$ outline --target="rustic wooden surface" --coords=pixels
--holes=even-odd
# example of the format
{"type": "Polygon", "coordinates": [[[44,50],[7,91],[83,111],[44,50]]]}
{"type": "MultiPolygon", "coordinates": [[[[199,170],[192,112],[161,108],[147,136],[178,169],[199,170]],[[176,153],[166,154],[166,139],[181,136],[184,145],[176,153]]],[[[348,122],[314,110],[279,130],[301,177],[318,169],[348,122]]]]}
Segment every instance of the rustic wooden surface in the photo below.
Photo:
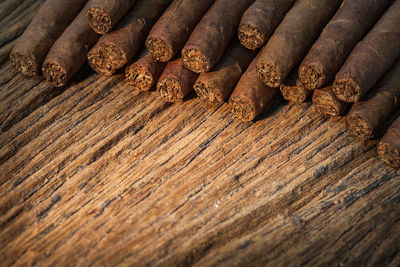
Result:
{"type": "Polygon", "coordinates": [[[124,85],[120,74],[106,79],[85,68],[70,86],[57,90],[40,79],[26,79],[14,70],[7,58],[15,39],[27,25],[42,1],[26,0],[4,0],[0,6],[0,165],[0,266],[97,265],[169,266],[174,265],[216,266],[313,265],[400,265],[400,174],[383,164],[376,156],[375,143],[361,144],[353,140],[345,129],[344,120],[322,118],[309,103],[299,106],[280,105],[253,123],[243,123],[234,119],[227,105],[209,107],[194,97],[180,104],[166,104],[155,92],[139,93],[124,85]]]}

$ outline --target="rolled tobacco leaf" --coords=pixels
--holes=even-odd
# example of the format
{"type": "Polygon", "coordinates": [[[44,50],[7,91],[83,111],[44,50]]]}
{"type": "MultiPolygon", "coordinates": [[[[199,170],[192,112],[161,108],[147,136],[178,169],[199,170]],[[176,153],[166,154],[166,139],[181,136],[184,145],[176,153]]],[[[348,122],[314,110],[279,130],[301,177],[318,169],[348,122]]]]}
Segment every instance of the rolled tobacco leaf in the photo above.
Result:
{"type": "Polygon", "coordinates": [[[126,82],[131,85],[136,89],[142,91],[147,91],[151,89],[157,82],[162,72],[165,67],[166,63],[155,60],[149,52],[146,49],[140,56],[138,60],[126,68],[125,72],[126,82]]]}
{"type": "Polygon", "coordinates": [[[51,48],[42,66],[43,77],[57,87],[64,86],[81,67],[85,63],[87,51],[95,44],[99,36],[99,35],[92,30],[86,20],[86,13],[89,6],[88,2],[78,15],[57,40],[51,48]]]}
{"type": "Polygon", "coordinates": [[[254,50],[258,49],[266,42],[289,9],[296,0],[256,0],[244,13],[241,19],[238,30],[238,36],[242,45],[249,49],[254,50]]]}
{"type": "Polygon", "coordinates": [[[255,51],[248,50],[241,45],[240,42],[235,40],[230,45],[220,62],[215,66],[211,72],[199,74],[200,75],[194,85],[194,89],[196,93],[202,100],[214,103],[222,103],[230,94],[243,73],[255,55],[255,51]]]}
{"type": "Polygon", "coordinates": [[[182,51],[182,56],[185,66],[194,72],[199,73],[208,72],[221,58],[225,50],[235,33],[236,33],[240,18],[244,12],[254,0],[238,0],[234,1],[230,0],[217,0],[208,11],[193,31],[190,36],[182,51]]]}
{"type": "Polygon", "coordinates": [[[47,0],[41,7],[30,24],[25,31],[17,41],[10,55],[11,61],[15,68],[24,75],[32,76],[39,75],[44,60],[48,52],[55,41],[63,32],[88,0],[72,0],[68,1],[62,0],[47,0]]]}
{"type": "Polygon", "coordinates": [[[87,20],[90,25],[94,31],[100,34],[106,33],[112,29],[118,22],[129,10],[134,4],[136,0],[91,0],[91,4],[86,13],[87,20]]]}
{"type": "Polygon", "coordinates": [[[366,35],[364,39],[357,44],[337,74],[333,86],[333,90],[339,99],[349,102],[355,102],[359,101],[361,97],[373,87],[376,83],[392,65],[400,54],[400,0],[396,0],[393,4],[384,14],[370,32],[366,35]]]}
{"type": "Polygon", "coordinates": [[[244,121],[251,121],[255,119],[265,108],[268,104],[279,91],[277,88],[269,87],[262,82],[258,77],[256,67],[256,63],[258,58],[258,54],[257,56],[251,63],[245,72],[240,79],[229,99],[229,104],[233,113],[237,116],[236,117],[244,121]]]}
{"type": "Polygon", "coordinates": [[[177,102],[181,101],[192,91],[193,87],[198,75],[189,70],[185,68],[181,58],[170,62],[169,62],[161,75],[157,84],[157,89],[160,93],[163,98],[168,102],[177,102]]]}
{"type": "Polygon", "coordinates": [[[140,48],[152,26],[162,13],[168,6],[171,2],[171,0],[149,0],[145,1],[139,1],[131,10],[120,23],[119,29],[103,35],[87,55],[89,64],[95,71],[104,75],[111,75],[124,66],[127,62],[131,60],[140,48]]]}
{"type": "Polygon", "coordinates": [[[146,42],[146,46],[150,53],[159,61],[166,62],[172,59],[181,49],[192,31],[204,14],[214,1],[215,0],[174,0],[157,22],[155,24],[151,30],[146,42]]]}
{"type": "Polygon", "coordinates": [[[346,118],[348,127],[352,134],[362,140],[367,140],[373,138],[378,131],[384,126],[385,122],[389,119],[393,112],[399,108],[400,104],[400,60],[399,60],[382,79],[378,83],[372,91],[366,95],[366,100],[358,102],[353,105],[346,118]]]}
{"type": "Polygon", "coordinates": [[[309,52],[303,61],[299,69],[299,75],[302,82],[308,89],[313,90],[324,86],[333,81],[335,75],[342,65],[353,48],[364,36],[376,22],[382,14],[393,1],[391,0],[344,0],[341,6],[335,15],[323,30],[322,33],[309,52]]]}
{"type": "Polygon", "coordinates": [[[257,69],[260,79],[269,86],[278,88],[287,76],[300,62],[304,57],[328,21],[332,16],[339,6],[341,2],[340,0],[298,0],[289,11],[265,46],[261,51],[261,55],[257,63],[257,69]]]}
{"type": "Polygon", "coordinates": [[[298,73],[297,68],[293,71],[292,71],[282,84],[280,86],[280,90],[282,94],[284,99],[292,103],[302,103],[306,101],[311,95],[312,91],[309,90],[305,88],[305,87],[301,82],[298,76],[298,73]]]}
{"type": "Polygon", "coordinates": [[[377,150],[378,154],[383,161],[387,164],[395,168],[400,168],[400,116],[392,124],[388,129],[383,137],[380,141],[378,145],[377,150]]]}
{"type": "Polygon", "coordinates": [[[313,91],[313,95],[312,100],[313,104],[317,110],[317,111],[326,116],[339,116],[343,115],[347,108],[349,104],[348,102],[345,102],[338,99],[332,90],[332,86],[328,86],[328,87],[321,89],[317,89],[313,91]]]}

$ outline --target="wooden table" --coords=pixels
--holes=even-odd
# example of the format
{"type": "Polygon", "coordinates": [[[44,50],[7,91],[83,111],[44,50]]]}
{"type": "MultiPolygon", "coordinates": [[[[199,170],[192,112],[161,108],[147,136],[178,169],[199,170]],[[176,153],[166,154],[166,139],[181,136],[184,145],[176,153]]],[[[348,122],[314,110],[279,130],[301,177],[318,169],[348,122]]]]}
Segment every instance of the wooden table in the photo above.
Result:
{"type": "Polygon", "coordinates": [[[108,78],[96,75],[85,67],[67,88],[55,89],[39,78],[26,78],[16,72],[7,58],[15,39],[24,29],[43,0],[4,0],[0,5],[0,151],[0,261],[2,266],[51,265],[117,265],[149,266],[194,265],[198,266],[319,265],[375,265],[400,266],[400,180],[398,172],[384,165],[376,156],[375,143],[361,144],[353,140],[347,131],[342,118],[327,119],[318,114],[310,104],[295,106],[282,104],[266,113],[254,123],[244,123],[235,119],[227,105],[209,106],[194,98],[178,104],[166,104],[156,92],[138,93],[125,85],[121,74],[108,78]]]}

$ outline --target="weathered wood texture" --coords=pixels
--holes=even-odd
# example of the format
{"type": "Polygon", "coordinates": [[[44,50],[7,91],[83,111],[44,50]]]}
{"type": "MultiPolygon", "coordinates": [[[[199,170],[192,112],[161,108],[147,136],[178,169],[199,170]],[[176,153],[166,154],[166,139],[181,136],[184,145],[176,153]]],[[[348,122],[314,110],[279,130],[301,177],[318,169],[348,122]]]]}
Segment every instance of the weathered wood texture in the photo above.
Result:
{"type": "MultiPolygon", "coordinates": [[[[154,92],[139,93],[124,85],[120,75],[107,78],[91,73],[58,92],[40,79],[26,79],[14,70],[8,60],[0,66],[0,230],[0,261],[3,266],[50,265],[67,266],[110,265],[156,266],[185,265],[209,266],[320,265],[331,264],[400,266],[400,178],[398,172],[384,165],[376,155],[374,141],[364,145],[354,141],[347,131],[342,118],[325,119],[308,104],[296,106],[281,105],[254,123],[242,123],[234,118],[227,105],[207,106],[196,98],[177,104],[167,104],[154,92]]],[[[18,36],[16,32],[2,28],[1,36],[18,36]]],[[[33,1],[19,1],[21,6],[33,1]]],[[[35,9],[36,2],[29,7],[35,9]]]]}

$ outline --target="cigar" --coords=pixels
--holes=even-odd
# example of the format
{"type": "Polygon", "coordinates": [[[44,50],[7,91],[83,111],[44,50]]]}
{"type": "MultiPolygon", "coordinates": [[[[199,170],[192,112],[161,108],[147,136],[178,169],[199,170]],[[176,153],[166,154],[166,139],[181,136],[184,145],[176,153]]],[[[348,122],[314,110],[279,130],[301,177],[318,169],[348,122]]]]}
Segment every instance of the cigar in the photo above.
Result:
{"type": "Polygon", "coordinates": [[[204,14],[214,1],[215,0],[174,0],[157,22],[155,24],[151,30],[146,42],[146,46],[150,53],[159,61],[166,62],[172,59],[181,49],[192,31],[204,14]]]}
{"type": "Polygon", "coordinates": [[[136,89],[142,91],[147,91],[151,89],[156,83],[165,67],[166,63],[155,60],[149,52],[145,50],[140,56],[138,60],[126,68],[125,72],[126,82],[131,85],[136,89]]]}
{"type": "Polygon", "coordinates": [[[245,72],[240,79],[233,92],[229,100],[229,104],[233,113],[237,116],[236,117],[244,121],[251,121],[255,119],[265,108],[268,104],[278,92],[279,90],[276,88],[269,87],[262,82],[258,77],[256,68],[256,64],[259,54],[257,56],[251,63],[245,72]]]}
{"type": "Polygon", "coordinates": [[[378,145],[377,150],[379,157],[387,164],[395,168],[400,168],[400,116],[392,124],[388,129],[383,137],[380,141],[378,145]]]}
{"type": "Polygon", "coordinates": [[[182,56],[185,66],[194,72],[199,73],[208,72],[221,58],[226,48],[236,32],[242,14],[254,0],[238,0],[234,1],[230,0],[217,0],[212,6],[192,32],[182,51],[182,56]]]}
{"type": "Polygon", "coordinates": [[[257,69],[260,79],[269,86],[274,87],[279,87],[286,77],[300,62],[306,54],[311,46],[322,30],[339,6],[341,0],[298,0],[289,11],[266,45],[261,51],[261,56],[257,63],[257,69]]]}
{"type": "Polygon", "coordinates": [[[302,82],[308,89],[312,90],[323,87],[332,81],[335,75],[353,48],[371,28],[393,0],[345,0],[335,15],[322,32],[322,33],[309,52],[303,61],[299,69],[299,75],[302,82]]]}
{"type": "Polygon", "coordinates": [[[180,57],[179,59],[169,62],[161,75],[157,84],[157,89],[160,93],[163,98],[168,102],[180,102],[192,91],[193,87],[198,75],[184,67],[183,61],[180,57]]]}
{"type": "Polygon", "coordinates": [[[215,66],[211,72],[205,73],[201,73],[194,85],[194,89],[199,98],[210,103],[222,103],[230,94],[243,73],[255,55],[255,51],[248,50],[242,46],[240,42],[235,40],[231,42],[226,52],[220,62],[215,66]]]}
{"type": "Polygon", "coordinates": [[[31,76],[39,75],[44,60],[48,52],[53,44],[81,9],[86,2],[86,0],[72,0],[68,1],[62,0],[47,0],[41,7],[26,30],[16,42],[10,56],[11,61],[15,68],[24,75],[31,76]]]}
{"type": "Polygon", "coordinates": [[[64,86],[85,62],[88,49],[90,49],[98,39],[99,35],[92,30],[86,20],[86,13],[89,7],[90,1],[81,11],[78,15],[66,29],[63,33],[57,40],[51,48],[43,64],[42,70],[44,78],[53,84],[54,86],[59,87],[64,86]]]}
{"type": "Polygon", "coordinates": [[[383,78],[378,83],[372,91],[367,95],[365,100],[358,102],[353,105],[346,118],[348,127],[352,134],[362,140],[368,140],[376,136],[376,134],[390,117],[392,113],[398,109],[400,105],[400,59],[397,62],[383,78]]]}
{"type": "Polygon", "coordinates": [[[362,41],[357,44],[337,74],[333,86],[333,90],[339,99],[348,102],[357,102],[364,94],[370,90],[383,75],[393,64],[400,53],[400,0],[396,0],[362,41]]]}
{"type": "Polygon", "coordinates": [[[328,86],[328,87],[321,89],[317,89],[313,91],[312,101],[314,105],[318,112],[326,116],[340,116],[344,114],[349,104],[348,102],[345,102],[338,99],[332,90],[332,86],[328,86]]]}
{"type": "Polygon", "coordinates": [[[136,0],[91,0],[91,4],[86,13],[87,20],[90,25],[95,32],[100,34],[104,34],[111,30],[118,22],[129,10],[134,4],[136,0]]]}
{"type": "Polygon", "coordinates": [[[298,73],[297,68],[294,69],[280,86],[280,90],[282,94],[284,99],[292,103],[302,103],[306,101],[311,95],[312,91],[309,90],[305,88],[305,87],[301,82],[298,76],[298,73]]]}
{"type": "Polygon", "coordinates": [[[130,61],[139,50],[152,26],[158,18],[171,2],[171,0],[149,0],[145,1],[139,1],[120,23],[119,29],[103,35],[96,44],[90,51],[87,56],[89,64],[95,71],[101,74],[110,76],[130,61]]]}
{"type": "Polygon", "coordinates": [[[238,30],[238,36],[241,43],[248,49],[255,50],[261,47],[269,38],[279,23],[280,23],[284,16],[296,0],[256,0],[244,13],[241,19],[238,30]]]}

